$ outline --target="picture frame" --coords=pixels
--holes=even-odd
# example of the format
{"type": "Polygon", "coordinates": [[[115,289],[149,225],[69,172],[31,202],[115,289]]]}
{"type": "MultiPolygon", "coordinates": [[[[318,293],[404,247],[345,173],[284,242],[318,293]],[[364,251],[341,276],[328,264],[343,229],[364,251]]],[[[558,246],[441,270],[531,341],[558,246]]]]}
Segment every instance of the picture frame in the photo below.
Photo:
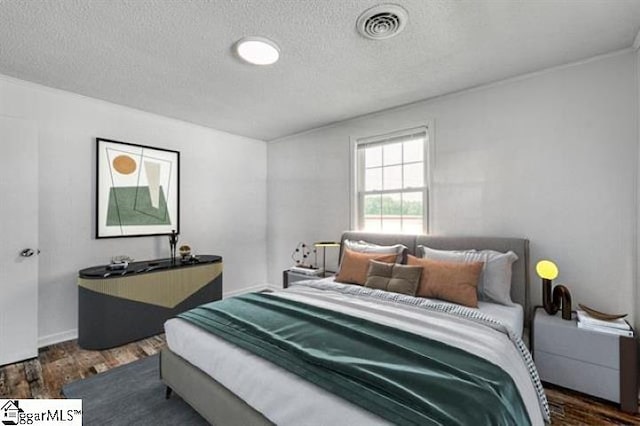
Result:
{"type": "Polygon", "coordinates": [[[179,234],[180,188],[180,152],[166,149],[101,138],[96,138],[96,239],[109,238],[170,235],[174,229],[179,234]]]}

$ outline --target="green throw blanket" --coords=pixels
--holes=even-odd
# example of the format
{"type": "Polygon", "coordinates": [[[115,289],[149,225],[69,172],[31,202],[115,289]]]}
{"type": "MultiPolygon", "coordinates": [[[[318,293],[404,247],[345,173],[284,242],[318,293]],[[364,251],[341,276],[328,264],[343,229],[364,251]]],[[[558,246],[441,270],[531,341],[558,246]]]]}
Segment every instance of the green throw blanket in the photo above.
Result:
{"type": "Polygon", "coordinates": [[[499,367],[479,357],[441,342],[356,317],[263,293],[252,293],[200,306],[178,316],[313,383],[393,423],[404,425],[530,425],[530,419],[515,384],[509,375],[499,367]]]}

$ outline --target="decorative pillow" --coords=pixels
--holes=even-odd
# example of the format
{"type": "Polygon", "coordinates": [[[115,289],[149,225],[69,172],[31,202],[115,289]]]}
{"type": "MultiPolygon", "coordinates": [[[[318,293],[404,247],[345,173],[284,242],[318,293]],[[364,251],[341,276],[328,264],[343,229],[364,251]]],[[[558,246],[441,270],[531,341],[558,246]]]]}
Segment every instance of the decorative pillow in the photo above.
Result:
{"type": "Polygon", "coordinates": [[[473,262],[469,263],[438,261],[424,258],[420,259],[410,255],[408,255],[408,265],[422,266],[423,270],[422,277],[417,292],[416,296],[421,297],[436,298],[470,307],[477,307],[477,284],[479,276],[483,266],[483,262],[473,262]]]}
{"type": "Polygon", "coordinates": [[[391,264],[370,260],[367,278],[364,286],[367,287],[414,296],[415,296],[420,280],[423,268],[419,266],[410,266],[398,264],[391,264]]]}
{"type": "Polygon", "coordinates": [[[354,241],[346,239],[343,244],[344,247],[353,251],[364,253],[373,253],[386,254],[395,253],[397,256],[396,263],[406,263],[406,253],[409,249],[402,244],[398,244],[390,246],[383,246],[367,242],[362,240],[358,241],[354,241]]]}
{"type": "Polygon", "coordinates": [[[395,254],[363,253],[356,252],[345,248],[340,269],[335,278],[336,282],[364,285],[366,281],[369,264],[368,265],[369,260],[376,260],[389,263],[394,263],[396,256],[395,254]]]}
{"type": "Polygon", "coordinates": [[[463,263],[484,262],[483,270],[478,281],[478,296],[480,300],[490,301],[506,305],[513,305],[510,295],[511,288],[512,268],[512,264],[519,258],[514,252],[510,251],[506,253],[490,250],[484,250],[480,251],[472,250],[450,251],[432,249],[426,246],[418,245],[418,253],[421,253],[423,258],[434,260],[463,263]]]}

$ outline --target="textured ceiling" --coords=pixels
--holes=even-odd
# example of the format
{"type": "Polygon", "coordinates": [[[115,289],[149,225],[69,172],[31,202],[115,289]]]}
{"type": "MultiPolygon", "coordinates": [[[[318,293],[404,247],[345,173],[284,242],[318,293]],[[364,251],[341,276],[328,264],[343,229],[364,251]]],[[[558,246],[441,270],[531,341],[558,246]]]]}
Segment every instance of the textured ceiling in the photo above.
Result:
{"type": "Polygon", "coordinates": [[[39,0],[0,0],[0,73],[242,135],[270,140],[333,122],[631,46],[640,26],[640,0],[527,1],[391,0],[409,11],[409,21],[403,33],[393,39],[373,41],[359,37],[354,25],[361,11],[385,1],[359,0],[39,0]],[[250,66],[237,60],[230,49],[237,39],[249,35],[267,36],[281,47],[281,61],[269,67],[250,66]]]}

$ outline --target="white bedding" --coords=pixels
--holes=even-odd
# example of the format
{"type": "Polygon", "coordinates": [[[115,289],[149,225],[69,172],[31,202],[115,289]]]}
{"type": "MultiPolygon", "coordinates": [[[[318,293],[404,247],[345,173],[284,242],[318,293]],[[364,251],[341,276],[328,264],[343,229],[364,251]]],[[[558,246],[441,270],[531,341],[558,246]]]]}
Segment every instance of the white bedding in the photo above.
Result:
{"type": "Polygon", "coordinates": [[[478,310],[483,313],[493,318],[509,327],[521,338],[523,333],[523,323],[524,315],[522,306],[518,304],[508,306],[489,302],[478,301],[478,310]]]}
{"type": "MultiPolygon", "coordinates": [[[[167,342],[170,349],[215,379],[277,425],[332,425],[388,424],[384,420],[342,399],[255,355],[212,335],[198,327],[181,319],[171,319],[165,323],[167,342]]],[[[528,369],[516,347],[506,334],[473,321],[439,312],[427,311],[422,308],[364,297],[356,297],[325,290],[297,285],[287,290],[273,293],[278,296],[292,299],[358,316],[442,341],[480,356],[501,367],[510,374],[519,390],[533,424],[543,424],[543,411],[528,369]]],[[[514,311],[484,306],[481,311],[490,310],[493,317],[516,324],[518,317],[514,311]]],[[[521,326],[512,328],[521,331],[521,326]]]]}
{"type": "MultiPolygon", "coordinates": [[[[523,333],[524,315],[523,307],[518,304],[509,305],[509,306],[500,304],[482,301],[478,301],[478,311],[491,317],[512,329],[516,333],[518,337],[522,338],[523,333]]],[[[328,277],[315,281],[318,283],[323,283],[336,284],[334,277],[328,277]]],[[[436,302],[447,303],[440,300],[424,298],[426,300],[436,302]]]]}

